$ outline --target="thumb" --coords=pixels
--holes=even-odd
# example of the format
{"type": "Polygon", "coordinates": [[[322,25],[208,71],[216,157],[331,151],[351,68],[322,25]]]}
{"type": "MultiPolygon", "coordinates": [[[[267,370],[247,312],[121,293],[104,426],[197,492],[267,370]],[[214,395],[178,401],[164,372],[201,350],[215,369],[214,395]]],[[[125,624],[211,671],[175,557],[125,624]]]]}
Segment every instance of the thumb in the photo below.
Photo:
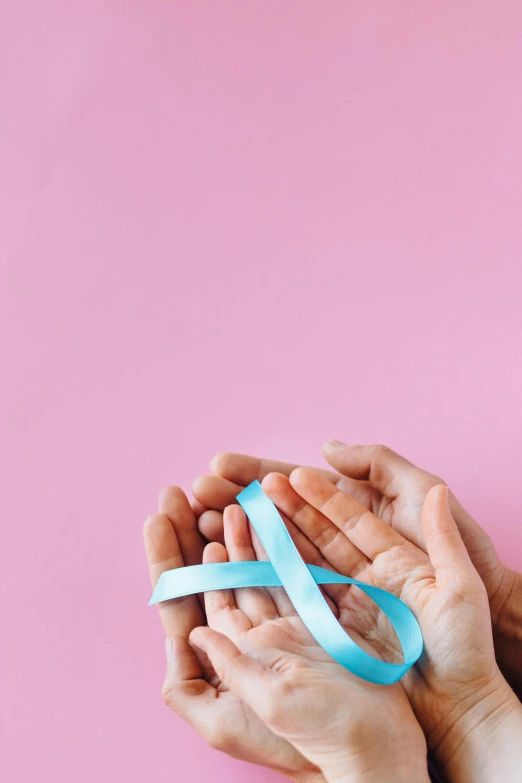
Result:
{"type": "Polygon", "coordinates": [[[238,648],[227,636],[205,626],[199,626],[192,631],[189,640],[192,647],[197,651],[201,651],[210,661],[219,678],[238,696],[256,712],[260,714],[266,699],[267,689],[274,674],[247,654],[242,653],[238,648]]]}
{"type": "Polygon", "coordinates": [[[455,522],[450,511],[448,501],[448,489],[446,485],[440,484],[431,488],[426,497],[422,511],[422,526],[428,554],[436,573],[436,582],[438,586],[455,591],[480,579],[474,568],[455,522]]]}

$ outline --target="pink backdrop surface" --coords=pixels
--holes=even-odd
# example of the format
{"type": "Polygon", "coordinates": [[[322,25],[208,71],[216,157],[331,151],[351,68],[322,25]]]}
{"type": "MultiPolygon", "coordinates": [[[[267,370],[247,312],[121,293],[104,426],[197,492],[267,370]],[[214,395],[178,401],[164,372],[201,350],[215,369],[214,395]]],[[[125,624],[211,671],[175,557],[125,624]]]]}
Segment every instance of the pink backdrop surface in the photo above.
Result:
{"type": "Polygon", "coordinates": [[[515,2],[373,2],[110,0],[3,0],[0,9],[0,206],[2,383],[1,710],[0,776],[5,783],[139,783],[272,781],[278,776],[220,756],[163,706],[164,643],[156,611],[146,608],[150,591],[141,537],[142,519],[156,509],[157,491],[170,482],[187,487],[218,450],[238,450],[320,464],[319,447],[326,436],[353,442],[384,442],[444,477],[492,536],[506,562],[522,570],[521,400],[522,396],[522,5],[515,2]]]}

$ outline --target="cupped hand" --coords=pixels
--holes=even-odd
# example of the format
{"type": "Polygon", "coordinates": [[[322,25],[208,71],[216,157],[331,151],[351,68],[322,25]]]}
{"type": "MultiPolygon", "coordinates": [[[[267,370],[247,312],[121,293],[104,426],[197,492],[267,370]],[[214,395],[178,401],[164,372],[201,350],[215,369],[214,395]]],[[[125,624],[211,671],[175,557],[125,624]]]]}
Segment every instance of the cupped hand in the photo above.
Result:
{"type": "MultiPolygon", "coordinates": [[[[205,615],[196,595],[163,602],[158,605],[161,620],[167,637],[166,644],[168,666],[163,689],[163,697],[166,704],[197,731],[207,743],[233,757],[275,769],[300,782],[309,781],[320,783],[324,780],[320,771],[285,739],[276,735],[240,697],[217,680],[213,670],[201,665],[188,640],[191,631],[206,624],[205,615]]],[[[148,518],[144,527],[144,540],[153,588],[163,571],[201,563],[204,549],[204,541],[197,528],[195,515],[183,491],[176,487],[169,487],[160,494],[159,513],[148,518]]]]}
{"type": "MultiPolygon", "coordinates": [[[[519,705],[513,693],[501,675],[495,661],[488,601],[485,588],[470,559],[449,509],[447,487],[439,484],[429,490],[422,510],[422,527],[427,553],[315,470],[300,468],[293,471],[289,478],[281,474],[268,474],[263,481],[263,489],[308,541],[303,557],[309,563],[332,567],[339,572],[389,591],[400,598],[415,612],[423,633],[425,648],[423,656],[402,681],[416,715],[426,734],[429,746],[444,769],[451,771],[460,761],[466,735],[491,712],[507,719],[519,705]]],[[[381,615],[373,603],[357,588],[336,586],[334,596],[340,611],[340,623],[357,631],[379,649],[379,637],[388,638],[381,649],[389,649],[393,639],[380,620],[381,615]]]]}
{"type": "MultiPolygon", "coordinates": [[[[198,627],[191,633],[190,641],[198,653],[202,668],[216,673],[212,684],[219,690],[226,686],[256,713],[274,734],[288,741],[323,771],[328,781],[386,780],[427,781],[425,740],[401,685],[379,686],[359,679],[330,658],[307,630],[282,588],[242,588],[205,593],[205,605],[209,628],[198,627]]],[[[218,543],[209,544],[205,550],[204,563],[264,559],[265,554],[255,532],[251,534],[243,510],[238,506],[229,506],[224,513],[224,537],[226,548],[218,543]]],[[[352,631],[355,641],[369,649],[352,631]]]]}
{"type": "MultiPolygon", "coordinates": [[[[337,472],[314,469],[364,506],[412,543],[425,551],[425,544],[422,529],[422,507],[430,489],[444,482],[439,477],[421,469],[385,446],[349,446],[331,439],[323,445],[323,455],[337,472]]],[[[484,583],[488,594],[497,660],[504,674],[518,693],[522,695],[522,641],[519,630],[522,611],[522,577],[501,564],[490,538],[465,510],[450,491],[449,496],[450,509],[472,562],[484,583]]],[[[211,469],[215,475],[203,476],[194,482],[193,492],[196,499],[200,529],[209,540],[222,540],[222,509],[234,500],[241,489],[255,479],[261,480],[272,471],[289,476],[298,465],[231,453],[221,453],[211,461],[211,469]]]]}

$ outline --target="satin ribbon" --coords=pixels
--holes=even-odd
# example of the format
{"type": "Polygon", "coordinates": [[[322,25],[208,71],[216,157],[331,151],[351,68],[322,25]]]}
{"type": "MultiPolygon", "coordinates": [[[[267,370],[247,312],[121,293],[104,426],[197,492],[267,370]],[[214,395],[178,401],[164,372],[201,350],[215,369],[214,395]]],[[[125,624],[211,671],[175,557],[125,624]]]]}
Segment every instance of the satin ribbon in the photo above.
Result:
{"type": "Polygon", "coordinates": [[[275,505],[264,493],[259,482],[255,480],[236,497],[255,529],[270,561],[234,562],[189,566],[162,573],[148,605],[179,597],[213,590],[283,586],[305,626],[327,653],[341,665],[362,679],[379,684],[390,684],[398,681],[418,659],[423,649],[422,635],[414,614],[401,600],[386,591],[320,567],[304,564],[275,505]],[[318,586],[327,584],[354,584],[368,595],[387,616],[397,635],[402,646],[404,663],[396,664],[379,660],[363,650],[347,635],[331,611],[318,586]]]}

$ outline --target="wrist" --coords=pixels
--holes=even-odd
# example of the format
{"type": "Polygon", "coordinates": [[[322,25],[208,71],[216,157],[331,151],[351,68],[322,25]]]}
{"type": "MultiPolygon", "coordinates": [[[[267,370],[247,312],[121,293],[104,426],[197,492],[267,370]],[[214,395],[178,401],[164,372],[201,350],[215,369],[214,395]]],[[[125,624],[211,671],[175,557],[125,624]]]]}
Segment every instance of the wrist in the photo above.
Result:
{"type": "Polygon", "coordinates": [[[487,693],[482,694],[472,705],[468,707],[444,734],[434,749],[435,757],[440,770],[449,780],[459,780],[459,783],[488,783],[492,780],[514,781],[519,779],[520,768],[519,747],[522,734],[522,707],[511,689],[499,673],[498,680],[487,693]]]}
{"type": "Polygon", "coordinates": [[[501,585],[494,595],[491,600],[491,610],[495,651],[498,664],[504,676],[520,698],[522,694],[522,575],[506,568],[501,585]]]}
{"type": "Polygon", "coordinates": [[[405,721],[400,725],[386,721],[379,726],[359,725],[350,742],[343,746],[331,747],[314,759],[316,764],[322,771],[327,783],[429,783],[426,740],[421,728],[412,714],[411,722],[405,721]]]}
{"type": "Polygon", "coordinates": [[[335,764],[323,768],[324,777],[327,783],[429,783],[429,778],[426,753],[416,756],[405,755],[400,758],[391,753],[381,755],[378,759],[374,757],[362,758],[353,756],[337,760],[335,764]]]}
{"type": "Polygon", "coordinates": [[[325,776],[327,783],[430,783],[426,759],[423,760],[417,764],[407,763],[391,765],[384,764],[367,768],[363,766],[341,776],[325,776]]]}

